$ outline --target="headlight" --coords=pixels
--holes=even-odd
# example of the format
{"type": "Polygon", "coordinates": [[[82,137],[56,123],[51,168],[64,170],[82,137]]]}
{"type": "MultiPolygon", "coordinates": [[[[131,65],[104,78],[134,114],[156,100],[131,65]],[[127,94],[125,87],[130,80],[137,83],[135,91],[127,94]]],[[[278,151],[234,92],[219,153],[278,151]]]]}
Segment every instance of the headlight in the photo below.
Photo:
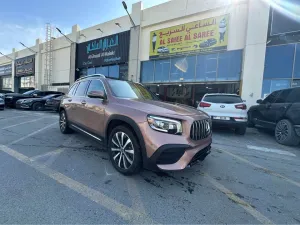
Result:
{"type": "Polygon", "coordinates": [[[20,101],[23,103],[29,103],[33,101],[34,100],[25,100],[27,99],[20,101]]]}
{"type": "Polygon", "coordinates": [[[147,118],[149,126],[153,129],[159,131],[166,133],[179,135],[182,134],[182,126],[181,121],[165,118],[157,116],[148,115],[147,118]]]}

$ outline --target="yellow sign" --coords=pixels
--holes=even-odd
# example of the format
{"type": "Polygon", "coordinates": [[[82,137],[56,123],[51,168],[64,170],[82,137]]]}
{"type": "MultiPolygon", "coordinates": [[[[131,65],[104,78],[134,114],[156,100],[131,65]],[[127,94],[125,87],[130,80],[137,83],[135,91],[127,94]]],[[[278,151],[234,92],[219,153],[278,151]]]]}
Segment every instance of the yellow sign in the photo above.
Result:
{"type": "Polygon", "coordinates": [[[150,58],[166,57],[172,55],[178,55],[194,53],[205,52],[218,51],[227,50],[228,36],[229,15],[220,16],[206,19],[184,24],[163,29],[154,31],[151,32],[150,43],[150,51],[149,49],[150,58]]]}

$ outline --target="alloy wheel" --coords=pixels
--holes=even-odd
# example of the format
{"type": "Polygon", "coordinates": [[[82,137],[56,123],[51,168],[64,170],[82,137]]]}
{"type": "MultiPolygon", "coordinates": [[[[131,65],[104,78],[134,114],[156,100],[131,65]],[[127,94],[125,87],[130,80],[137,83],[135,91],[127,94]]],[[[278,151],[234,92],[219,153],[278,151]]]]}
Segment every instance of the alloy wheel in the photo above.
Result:
{"type": "Polygon", "coordinates": [[[60,128],[63,132],[66,128],[66,117],[64,112],[62,112],[60,116],[60,128]]]}
{"type": "Polygon", "coordinates": [[[133,144],[131,140],[127,134],[123,132],[118,132],[116,133],[115,133],[111,140],[111,150],[113,155],[113,159],[118,167],[122,169],[126,169],[127,170],[133,164],[134,156],[134,148],[133,144]]]}
{"type": "Polygon", "coordinates": [[[288,126],[286,122],[284,121],[279,121],[277,125],[275,133],[277,140],[282,141],[283,141],[287,138],[289,133],[288,128],[288,126]]]}

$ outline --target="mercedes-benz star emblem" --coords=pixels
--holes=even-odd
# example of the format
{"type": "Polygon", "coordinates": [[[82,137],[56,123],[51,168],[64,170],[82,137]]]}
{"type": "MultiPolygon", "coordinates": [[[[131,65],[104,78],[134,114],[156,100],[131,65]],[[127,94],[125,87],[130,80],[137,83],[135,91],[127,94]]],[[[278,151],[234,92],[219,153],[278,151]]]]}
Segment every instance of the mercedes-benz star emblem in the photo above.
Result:
{"type": "Polygon", "coordinates": [[[223,105],[219,106],[222,108],[225,108],[225,106],[223,105]]]}
{"type": "Polygon", "coordinates": [[[205,129],[207,133],[210,133],[210,128],[211,130],[210,125],[210,124],[207,120],[206,122],[205,129]]]}

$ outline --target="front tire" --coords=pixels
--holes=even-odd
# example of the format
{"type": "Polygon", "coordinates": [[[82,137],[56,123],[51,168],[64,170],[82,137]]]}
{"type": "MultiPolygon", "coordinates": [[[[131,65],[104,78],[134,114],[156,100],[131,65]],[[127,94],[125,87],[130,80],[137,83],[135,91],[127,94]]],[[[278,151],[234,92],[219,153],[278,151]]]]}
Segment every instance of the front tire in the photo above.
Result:
{"type": "Polygon", "coordinates": [[[130,175],[139,173],[142,167],[142,158],[139,144],[137,139],[133,133],[132,130],[127,127],[123,126],[118,126],[112,130],[109,136],[108,143],[108,149],[111,161],[116,170],[125,175],[130,175]]]}
{"type": "Polygon", "coordinates": [[[255,127],[255,124],[252,117],[251,113],[248,112],[248,119],[247,126],[251,128],[255,127]]]}
{"type": "Polygon", "coordinates": [[[283,145],[294,146],[299,145],[300,141],[300,139],[297,135],[294,128],[292,123],[288,120],[286,119],[282,119],[284,120],[280,120],[276,125],[275,132],[275,138],[278,143],[283,145]]]}
{"type": "Polygon", "coordinates": [[[69,128],[69,123],[67,119],[67,116],[65,110],[61,110],[60,113],[59,124],[61,133],[66,134],[72,133],[72,131],[70,127],[69,128]]]}
{"type": "Polygon", "coordinates": [[[44,109],[44,105],[42,103],[36,102],[38,103],[34,103],[32,107],[32,110],[37,111],[43,111],[44,109]]]}
{"type": "Polygon", "coordinates": [[[239,135],[245,135],[247,127],[245,126],[243,126],[235,129],[235,133],[239,135]]]}

